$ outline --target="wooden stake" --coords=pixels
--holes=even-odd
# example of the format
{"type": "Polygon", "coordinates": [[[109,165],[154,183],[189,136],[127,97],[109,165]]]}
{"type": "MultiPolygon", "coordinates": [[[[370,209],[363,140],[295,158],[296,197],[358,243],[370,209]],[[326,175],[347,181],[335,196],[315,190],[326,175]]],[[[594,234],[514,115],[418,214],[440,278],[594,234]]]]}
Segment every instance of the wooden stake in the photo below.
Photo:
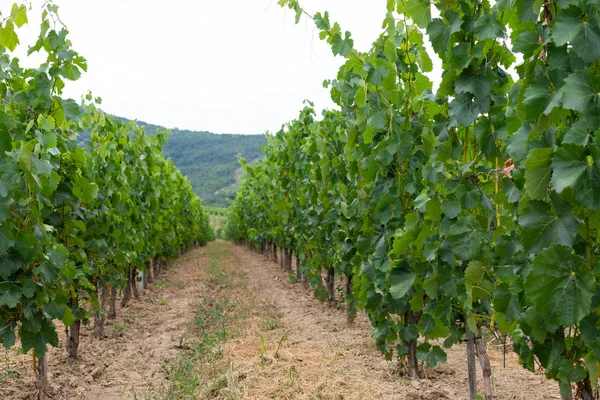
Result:
{"type": "Polygon", "coordinates": [[[469,395],[469,399],[474,399],[477,395],[477,381],[476,374],[475,351],[475,338],[474,334],[470,329],[467,324],[465,324],[466,330],[467,359],[468,365],[468,373],[469,395]]]}

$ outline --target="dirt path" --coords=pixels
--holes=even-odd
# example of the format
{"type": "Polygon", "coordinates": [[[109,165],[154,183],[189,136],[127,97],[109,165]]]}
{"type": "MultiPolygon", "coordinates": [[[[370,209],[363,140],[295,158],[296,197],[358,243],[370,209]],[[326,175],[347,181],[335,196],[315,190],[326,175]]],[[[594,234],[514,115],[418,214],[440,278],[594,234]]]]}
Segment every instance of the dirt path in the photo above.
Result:
{"type": "MultiPolygon", "coordinates": [[[[426,379],[414,380],[398,375],[392,363],[388,363],[374,347],[369,323],[364,316],[359,316],[353,325],[347,326],[345,312],[319,302],[300,284],[293,284],[279,266],[246,248],[219,241],[204,248],[191,251],[178,260],[157,281],[126,309],[119,309],[118,320],[107,323],[106,336],[102,341],[93,340],[90,327],[84,327],[79,361],[68,361],[63,348],[51,349],[49,360],[50,380],[54,399],[298,399],[465,399],[467,384],[464,346],[456,346],[448,351],[448,363],[428,371],[426,379]]],[[[543,374],[532,374],[522,369],[512,353],[507,356],[507,369],[502,369],[502,354],[490,350],[496,399],[559,399],[557,385],[544,379],[543,374]]],[[[28,399],[34,396],[31,356],[19,355],[13,348],[0,362],[0,399],[28,399]]]]}
{"type": "MultiPolygon", "coordinates": [[[[179,345],[188,333],[189,322],[193,320],[198,302],[198,294],[204,292],[206,283],[201,279],[209,257],[206,249],[196,249],[179,259],[166,271],[137,299],[132,299],[128,307],[118,309],[117,319],[106,323],[104,340],[97,341],[92,336],[92,326],[82,327],[79,359],[70,362],[62,348],[51,348],[49,352],[49,380],[52,399],[95,399],[154,398],[159,396],[164,383],[164,376],[161,365],[178,356],[181,351],[179,345]]],[[[0,399],[35,399],[35,393],[30,355],[20,355],[12,348],[0,362],[0,399]]],[[[64,336],[59,328],[62,346],[64,336]]]]}
{"type": "MultiPolygon", "coordinates": [[[[281,356],[265,369],[257,367],[258,345],[252,351],[245,343],[241,343],[238,349],[232,344],[231,355],[235,354],[236,368],[244,372],[252,383],[245,388],[244,398],[361,399],[466,399],[467,381],[465,346],[456,346],[448,351],[448,362],[429,371],[427,379],[414,380],[396,375],[392,364],[385,361],[374,345],[370,335],[372,330],[365,316],[359,316],[353,326],[347,326],[345,312],[323,304],[314,298],[310,290],[304,290],[300,284],[292,284],[278,265],[243,247],[235,246],[232,250],[233,259],[246,270],[251,289],[264,301],[272,303],[281,316],[281,326],[270,333],[262,333],[272,349],[285,332],[286,337],[279,352],[281,356]]],[[[524,370],[518,363],[518,357],[512,352],[507,355],[507,369],[502,368],[502,353],[490,351],[493,374],[493,388],[497,399],[559,399],[558,385],[545,379],[544,374],[534,374],[524,370]]]]}

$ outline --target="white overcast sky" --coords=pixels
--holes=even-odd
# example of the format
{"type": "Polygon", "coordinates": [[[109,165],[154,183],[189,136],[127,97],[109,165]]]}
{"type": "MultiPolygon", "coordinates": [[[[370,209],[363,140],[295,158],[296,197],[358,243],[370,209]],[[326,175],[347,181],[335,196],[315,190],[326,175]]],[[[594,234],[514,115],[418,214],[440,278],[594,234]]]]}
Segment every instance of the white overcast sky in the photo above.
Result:
{"type": "MultiPolygon", "coordinates": [[[[229,133],[258,134],[279,129],[281,125],[297,116],[304,99],[312,99],[318,109],[333,107],[328,91],[322,87],[323,80],[334,78],[343,59],[332,55],[328,44],[320,40],[312,22],[305,18],[298,25],[294,25],[294,12],[278,6],[276,0],[54,0],[60,8],[61,19],[68,28],[74,48],[88,60],[89,71],[78,81],[68,83],[64,94],[77,100],[89,90],[103,99],[102,108],[108,113],[174,128],[229,133]]],[[[381,23],[385,15],[385,0],[304,0],[300,3],[311,13],[328,10],[333,21],[338,21],[344,30],[352,31],[356,49],[367,51],[381,31],[381,23]]],[[[37,33],[40,18],[32,10],[29,24],[19,31],[23,44],[37,33]]],[[[12,1],[0,0],[2,11],[7,12],[12,1]]],[[[39,9],[42,1],[34,0],[32,6],[39,9]]]]}

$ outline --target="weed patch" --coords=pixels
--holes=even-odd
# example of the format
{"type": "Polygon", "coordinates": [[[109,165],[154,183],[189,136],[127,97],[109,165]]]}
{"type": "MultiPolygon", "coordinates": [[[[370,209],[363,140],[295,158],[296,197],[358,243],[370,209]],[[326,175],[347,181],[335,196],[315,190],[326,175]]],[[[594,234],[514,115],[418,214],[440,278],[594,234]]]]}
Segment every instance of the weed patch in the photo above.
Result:
{"type": "Polygon", "coordinates": [[[169,399],[176,398],[214,398],[233,399],[237,398],[236,382],[229,360],[225,359],[222,345],[236,334],[236,327],[247,314],[247,308],[238,299],[244,297],[243,286],[238,282],[239,274],[229,268],[223,255],[228,253],[216,245],[211,249],[210,260],[206,270],[206,279],[211,285],[211,289],[199,303],[193,320],[189,322],[186,333],[179,347],[183,350],[179,357],[172,361],[161,363],[161,368],[168,381],[167,387],[161,392],[161,398],[169,399]]]}

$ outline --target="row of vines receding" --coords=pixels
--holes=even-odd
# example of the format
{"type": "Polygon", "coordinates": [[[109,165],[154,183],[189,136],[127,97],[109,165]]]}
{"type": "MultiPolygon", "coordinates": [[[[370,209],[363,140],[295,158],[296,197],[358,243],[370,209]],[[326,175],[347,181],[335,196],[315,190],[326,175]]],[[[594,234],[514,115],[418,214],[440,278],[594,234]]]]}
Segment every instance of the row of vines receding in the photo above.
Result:
{"type": "Polygon", "coordinates": [[[533,371],[539,364],[549,378],[559,381],[562,398],[572,398],[574,385],[580,398],[593,399],[597,392],[600,352],[600,293],[598,289],[600,224],[600,13],[598,2],[586,0],[545,0],[453,1],[388,0],[383,30],[368,53],[355,50],[351,34],[330,21],[329,13],[308,15],[295,0],[279,0],[279,4],[295,11],[297,20],[310,17],[335,54],[346,58],[335,79],[327,82],[338,109],[317,117],[309,102],[296,119],[270,137],[264,160],[248,166],[240,193],[231,207],[226,233],[230,239],[245,242],[271,254],[279,247],[296,254],[300,275],[324,299],[335,295],[330,286],[336,276],[346,279],[345,299],[350,319],[357,310],[364,310],[370,319],[378,346],[387,358],[398,357],[411,376],[420,376],[419,360],[432,367],[446,360],[444,349],[464,340],[474,343],[482,364],[486,399],[490,399],[489,368],[480,339],[483,328],[509,335],[524,367],[533,371]],[[441,69],[433,71],[432,50],[441,61],[441,69]],[[441,79],[435,91],[430,75],[441,79]]]}
{"type": "Polygon", "coordinates": [[[57,14],[57,6],[49,2],[44,5],[39,37],[27,54],[39,53],[44,60],[38,67],[23,68],[13,52],[19,44],[18,28],[28,23],[28,8],[14,4],[9,14],[2,15],[0,33],[0,344],[9,349],[19,342],[23,352],[32,352],[37,376],[39,396],[44,398],[47,382],[47,345],[57,346],[59,342],[55,321],[60,320],[66,327],[65,348],[71,358],[78,356],[80,326],[93,322],[96,337],[102,337],[105,318],[115,318],[117,293],[123,291],[121,306],[126,305],[130,298],[137,295],[138,271],[144,272],[144,284],[171,259],[187,249],[205,243],[213,237],[208,218],[188,181],[162,153],[169,132],[149,135],[134,122],[125,123],[100,111],[90,94],[79,104],[62,96],[65,85],[79,78],[87,68],[86,60],[72,49],[66,29],[57,14]]]}

